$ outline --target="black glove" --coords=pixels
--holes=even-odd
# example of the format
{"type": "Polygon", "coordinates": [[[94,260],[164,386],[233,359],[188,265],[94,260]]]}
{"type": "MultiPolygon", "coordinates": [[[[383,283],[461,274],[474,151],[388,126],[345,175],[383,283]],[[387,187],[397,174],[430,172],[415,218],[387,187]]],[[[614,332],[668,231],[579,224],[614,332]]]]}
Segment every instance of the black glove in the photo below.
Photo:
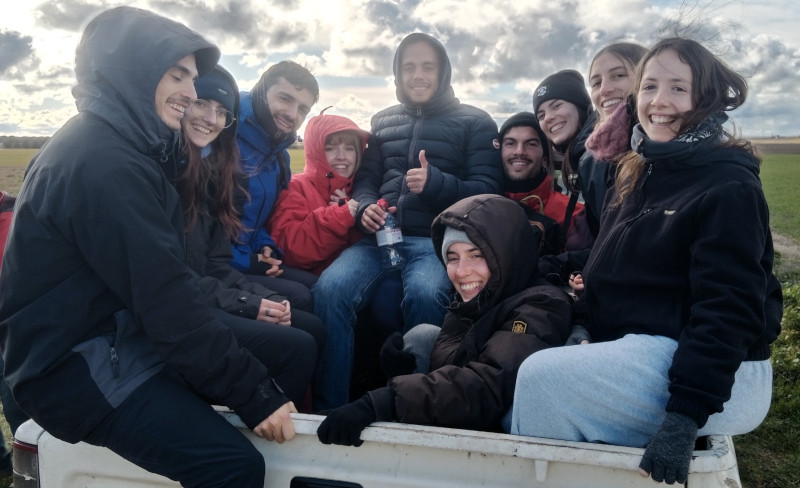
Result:
{"type": "Polygon", "coordinates": [[[379,359],[381,367],[385,375],[389,378],[402,375],[411,374],[416,367],[416,363],[415,356],[411,353],[403,350],[404,342],[402,334],[397,331],[389,336],[383,344],[380,352],[379,359]]]}
{"type": "Polygon", "coordinates": [[[369,392],[356,401],[334,409],[330,411],[325,419],[320,425],[317,431],[318,438],[324,444],[336,444],[357,447],[364,443],[359,437],[364,428],[376,421],[385,421],[394,420],[396,416],[394,405],[394,391],[388,387],[383,387],[369,392]]]}
{"type": "Polygon", "coordinates": [[[672,484],[677,482],[684,485],[688,476],[689,467],[697,436],[698,426],[695,420],[683,414],[675,412],[668,412],[663,422],[650,441],[641,460],[639,468],[650,474],[654,481],[672,484]]]}
{"type": "Polygon", "coordinates": [[[369,394],[362,396],[359,400],[331,410],[318,428],[317,433],[319,440],[324,444],[335,444],[359,447],[364,442],[360,438],[360,434],[365,427],[376,421],[376,415],[369,394]]]}
{"type": "Polygon", "coordinates": [[[583,340],[591,341],[591,337],[587,329],[580,325],[573,325],[572,330],[570,335],[566,341],[565,346],[576,345],[580,345],[583,340]]]}

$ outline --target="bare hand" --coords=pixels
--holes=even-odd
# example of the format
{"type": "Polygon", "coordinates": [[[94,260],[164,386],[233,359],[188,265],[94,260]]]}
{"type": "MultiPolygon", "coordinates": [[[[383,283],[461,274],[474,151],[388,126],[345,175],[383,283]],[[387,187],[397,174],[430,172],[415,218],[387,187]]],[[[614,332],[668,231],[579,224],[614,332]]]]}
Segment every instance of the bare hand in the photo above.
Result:
{"type": "Polygon", "coordinates": [[[289,301],[285,300],[281,302],[277,302],[265,299],[262,299],[258,314],[256,318],[258,320],[283,325],[291,325],[291,310],[289,301]]]}
{"type": "Polygon", "coordinates": [[[291,401],[283,405],[274,412],[257,426],[253,430],[255,434],[270,441],[275,441],[282,444],[284,442],[290,440],[296,436],[295,428],[291,417],[291,413],[297,413],[297,410],[291,401]]]}
{"type": "Polygon", "coordinates": [[[348,200],[348,197],[346,193],[343,189],[336,189],[330,196],[329,206],[342,205],[342,202],[348,200]]]}
{"type": "Polygon", "coordinates": [[[351,199],[347,201],[348,208],[351,215],[351,217],[355,218],[358,210],[359,204],[359,202],[353,199],[351,199]]]}
{"type": "Polygon", "coordinates": [[[267,276],[276,277],[280,276],[284,271],[280,268],[282,261],[276,258],[272,257],[273,250],[268,246],[264,246],[262,249],[260,254],[258,254],[258,261],[266,263],[271,266],[265,273],[267,276]]]}
{"type": "Polygon", "coordinates": [[[375,233],[385,222],[385,217],[386,213],[376,204],[370,204],[366,209],[362,215],[361,224],[368,233],[375,233]]]}
{"type": "Polygon", "coordinates": [[[425,156],[425,150],[421,150],[419,154],[419,158],[421,166],[420,168],[413,168],[409,170],[406,175],[406,183],[410,191],[416,194],[420,194],[423,190],[428,178],[428,162],[425,156]]]}
{"type": "Polygon", "coordinates": [[[583,281],[582,274],[578,272],[572,272],[569,278],[569,285],[577,296],[579,296],[583,293],[585,286],[583,281]]]}

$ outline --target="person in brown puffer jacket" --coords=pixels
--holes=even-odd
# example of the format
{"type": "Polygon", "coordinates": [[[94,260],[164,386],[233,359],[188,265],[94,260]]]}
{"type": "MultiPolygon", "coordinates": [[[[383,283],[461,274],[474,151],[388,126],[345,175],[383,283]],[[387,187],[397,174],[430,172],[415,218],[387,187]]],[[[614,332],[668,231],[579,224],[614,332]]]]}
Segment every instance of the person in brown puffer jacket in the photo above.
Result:
{"type": "MultiPolygon", "coordinates": [[[[432,225],[433,244],[457,293],[447,312],[440,331],[430,354],[430,371],[411,358],[411,352],[392,336],[388,339],[382,351],[384,368],[391,361],[405,374],[416,368],[417,373],[398,375],[391,379],[388,386],[371,391],[358,400],[330,411],[318,430],[318,438],[325,444],[361,445],[360,432],[373,421],[392,421],[483,430],[500,430],[501,420],[511,406],[517,370],[524,359],[539,350],[563,345],[570,333],[572,316],[571,300],[563,290],[535,277],[538,256],[530,254],[531,242],[538,242],[538,229],[530,225],[523,209],[514,201],[502,196],[485,194],[466,198],[453,205],[437,216],[432,225]]],[[[435,328],[429,324],[421,324],[407,333],[407,338],[421,328],[435,328]]]]}

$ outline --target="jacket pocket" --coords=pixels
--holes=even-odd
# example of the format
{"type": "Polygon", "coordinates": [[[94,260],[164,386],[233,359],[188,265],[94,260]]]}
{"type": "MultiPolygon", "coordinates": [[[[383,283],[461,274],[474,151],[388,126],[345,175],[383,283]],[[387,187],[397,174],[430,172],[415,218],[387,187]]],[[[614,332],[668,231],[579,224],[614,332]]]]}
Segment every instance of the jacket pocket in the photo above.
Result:
{"type": "Polygon", "coordinates": [[[72,350],[81,355],[86,362],[93,380],[111,406],[115,408],[127,398],[131,392],[151,377],[163,369],[164,364],[129,311],[123,310],[115,314],[117,328],[116,333],[110,333],[90,339],[75,346],[72,350]]]}

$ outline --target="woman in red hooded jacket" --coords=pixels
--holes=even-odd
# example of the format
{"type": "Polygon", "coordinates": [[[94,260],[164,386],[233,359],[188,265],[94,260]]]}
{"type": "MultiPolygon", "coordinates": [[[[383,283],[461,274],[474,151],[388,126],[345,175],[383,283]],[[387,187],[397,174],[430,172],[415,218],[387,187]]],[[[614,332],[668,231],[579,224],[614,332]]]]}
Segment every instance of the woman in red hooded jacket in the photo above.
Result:
{"type": "Polygon", "coordinates": [[[309,120],[305,133],[305,167],[303,173],[292,178],[286,191],[282,192],[275,206],[275,210],[267,225],[268,230],[278,245],[286,251],[284,260],[287,265],[307,270],[319,274],[346,248],[361,238],[363,234],[355,227],[354,216],[358,207],[358,202],[350,198],[354,176],[360,165],[362,155],[369,137],[369,133],[347,118],[335,115],[325,115],[323,110],[319,115],[309,120]]]}

